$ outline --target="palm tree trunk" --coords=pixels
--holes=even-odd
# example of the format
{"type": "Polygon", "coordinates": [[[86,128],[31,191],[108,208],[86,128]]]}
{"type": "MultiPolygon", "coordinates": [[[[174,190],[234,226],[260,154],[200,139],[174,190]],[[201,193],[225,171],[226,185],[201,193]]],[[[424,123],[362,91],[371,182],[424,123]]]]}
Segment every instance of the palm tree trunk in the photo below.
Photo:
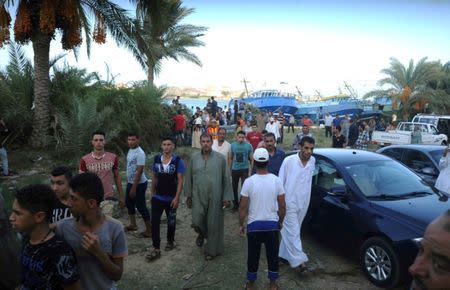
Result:
{"type": "Polygon", "coordinates": [[[31,145],[35,148],[42,148],[49,144],[50,117],[49,86],[49,55],[51,36],[36,32],[32,40],[34,55],[34,71],[35,75],[34,84],[34,104],[33,125],[31,139],[31,145]]]}
{"type": "Polygon", "coordinates": [[[150,84],[154,84],[154,67],[153,65],[149,63],[148,66],[147,77],[149,85],[150,84]]]}

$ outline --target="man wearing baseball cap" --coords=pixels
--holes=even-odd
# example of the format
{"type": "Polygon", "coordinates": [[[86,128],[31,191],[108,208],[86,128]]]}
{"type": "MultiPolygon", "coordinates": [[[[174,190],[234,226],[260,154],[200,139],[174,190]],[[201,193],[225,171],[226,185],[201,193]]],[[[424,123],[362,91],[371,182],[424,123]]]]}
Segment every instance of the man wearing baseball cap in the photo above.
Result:
{"type": "Polygon", "coordinates": [[[279,231],[284,219],[286,210],[284,190],[280,179],[276,176],[268,171],[269,153],[265,148],[257,148],[254,153],[254,165],[256,168],[256,174],[246,179],[242,187],[239,214],[239,219],[240,233],[244,235],[245,231],[244,222],[247,216],[247,237],[248,245],[247,249],[248,253],[247,262],[247,278],[246,289],[254,289],[258,270],[261,245],[265,244],[268,269],[268,277],[270,281],[270,289],[278,289],[277,280],[279,276],[278,269],[279,231]]]}

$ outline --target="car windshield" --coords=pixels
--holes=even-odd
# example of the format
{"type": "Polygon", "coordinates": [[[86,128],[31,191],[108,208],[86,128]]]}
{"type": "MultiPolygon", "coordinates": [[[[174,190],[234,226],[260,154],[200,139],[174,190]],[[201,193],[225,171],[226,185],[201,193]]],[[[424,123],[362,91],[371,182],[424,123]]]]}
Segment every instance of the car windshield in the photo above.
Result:
{"type": "Polygon", "coordinates": [[[409,196],[416,196],[420,193],[427,194],[432,194],[434,193],[433,189],[429,186],[419,177],[397,161],[391,160],[381,160],[362,163],[357,163],[346,166],[347,171],[362,192],[367,197],[392,196],[396,197],[409,196]]]}
{"type": "Polygon", "coordinates": [[[440,160],[443,155],[443,150],[433,150],[435,151],[431,151],[430,154],[435,162],[438,164],[439,164],[440,160]]]}

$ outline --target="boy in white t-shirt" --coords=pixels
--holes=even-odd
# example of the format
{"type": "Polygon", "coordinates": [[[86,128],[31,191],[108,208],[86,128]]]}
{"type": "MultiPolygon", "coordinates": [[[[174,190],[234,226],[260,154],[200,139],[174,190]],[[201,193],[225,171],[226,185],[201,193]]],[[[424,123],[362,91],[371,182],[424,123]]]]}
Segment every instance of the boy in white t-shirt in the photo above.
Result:
{"type": "Polygon", "coordinates": [[[256,174],[246,179],[242,187],[239,214],[240,233],[245,234],[244,222],[248,214],[247,225],[248,255],[247,262],[247,280],[246,289],[254,289],[259,263],[259,258],[261,250],[261,245],[265,244],[268,267],[268,277],[270,280],[270,289],[278,289],[277,280],[279,276],[278,267],[279,231],[284,219],[286,210],[284,190],[281,181],[276,175],[269,173],[267,167],[269,159],[268,151],[264,148],[259,148],[255,150],[253,157],[256,170],[256,174]]]}

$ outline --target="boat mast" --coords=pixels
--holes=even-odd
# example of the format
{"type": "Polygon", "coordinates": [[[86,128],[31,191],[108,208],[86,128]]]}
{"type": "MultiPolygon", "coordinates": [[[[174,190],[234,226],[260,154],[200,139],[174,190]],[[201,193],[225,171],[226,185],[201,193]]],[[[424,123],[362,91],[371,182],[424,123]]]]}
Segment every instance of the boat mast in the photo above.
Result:
{"type": "Polygon", "coordinates": [[[243,82],[245,87],[246,94],[247,98],[249,94],[248,91],[247,84],[249,81],[245,79],[245,76],[241,82],[243,82]]]}
{"type": "Polygon", "coordinates": [[[358,98],[358,96],[355,90],[345,81],[344,80],[344,85],[347,90],[349,91],[350,95],[354,98],[358,98]]]}

